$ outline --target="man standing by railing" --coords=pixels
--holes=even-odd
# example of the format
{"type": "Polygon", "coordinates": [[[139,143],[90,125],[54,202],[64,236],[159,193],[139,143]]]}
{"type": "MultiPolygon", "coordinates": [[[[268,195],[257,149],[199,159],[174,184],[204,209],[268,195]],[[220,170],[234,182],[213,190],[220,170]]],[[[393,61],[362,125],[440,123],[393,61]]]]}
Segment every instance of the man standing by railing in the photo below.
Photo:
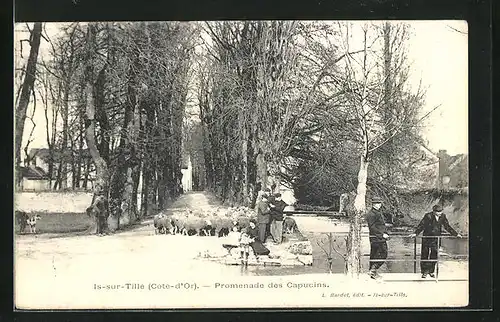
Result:
{"type": "Polygon", "coordinates": [[[386,241],[389,237],[387,233],[386,227],[381,210],[380,209],[382,205],[382,199],[378,197],[372,197],[372,209],[367,214],[366,219],[368,224],[370,239],[370,255],[369,274],[371,278],[375,279],[380,278],[380,276],[377,271],[382,265],[387,257],[388,250],[386,241]]]}
{"type": "Polygon", "coordinates": [[[432,278],[436,277],[434,274],[439,246],[439,240],[438,236],[441,236],[443,227],[453,236],[462,237],[450,225],[443,211],[443,207],[440,205],[433,205],[433,212],[426,213],[416,228],[415,233],[410,235],[410,237],[414,238],[423,231],[421,254],[421,264],[420,262],[422,278],[426,278],[428,274],[432,278]],[[433,261],[426,261],[431,260],[433,261]]]}

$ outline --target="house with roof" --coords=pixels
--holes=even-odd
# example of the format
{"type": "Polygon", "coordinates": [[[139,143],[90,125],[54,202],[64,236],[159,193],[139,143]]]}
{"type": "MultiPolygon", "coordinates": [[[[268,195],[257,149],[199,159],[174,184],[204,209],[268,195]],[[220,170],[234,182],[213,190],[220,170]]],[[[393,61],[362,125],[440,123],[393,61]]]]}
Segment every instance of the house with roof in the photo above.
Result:
{"type": "Polygon", "coordinates": [[[20,168],[22,180],[21,181],[21,187],[22,191],[43,191],[50,190],[50,179],[47,173],[41,167],[31,166],[25,166],[20,168]]]}
{"type": "MultiPolygon", "coordinates": [[[[83,187],[86,181],[88,188],[92,188],[94,179],[94,166],[91,160],[91,156],[88,149],[82,149],[81,151],[61,150],[51,150],[48,148],[32,148],[24,162],[25,168],[38,169],[38,172],[43,171],[49,183],[48,184],[47,190],[51,189],[50,183],[54,183],[57,178],[59,166],[62,160],[66,161],[66,171],[65,185],[63,182],[63,187],[71,188],[73,184],[73,175],[71,162],[73,162],[73,155],[81,153],[83,164],[79,172],[83,175],[80,179],[80,187],[83,187]],[[51,176],[49,170],[51,161],[53,166],[53,170],[51,176]],[[89,173],[86,180],[84,176],[87,170],[89,173]]],[[[39,184],[39,188],[43,187],[39,184]]]]}
{"type": "Polygon", "coordinates": [[[448,155],[447,150],[441,149],[436,153],[423,145],[421,146],[422,156],[425,164],[421,166],[422,171],[428,171],[429,175],[431,172],[433,180],[423,184],[419,189],[458,189],[468,187],[468,154],[464,154],[448,155]]]}

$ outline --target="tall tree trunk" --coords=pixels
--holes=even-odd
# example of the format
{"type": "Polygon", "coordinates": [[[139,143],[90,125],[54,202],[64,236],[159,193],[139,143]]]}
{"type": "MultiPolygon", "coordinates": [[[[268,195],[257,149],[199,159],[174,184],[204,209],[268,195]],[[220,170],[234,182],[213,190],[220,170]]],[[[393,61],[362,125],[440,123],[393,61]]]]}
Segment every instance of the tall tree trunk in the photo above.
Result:
{"type": "Polygon", "coordinates": [[[263,153],[261,152],[257,155],[256,159],[257,175],[257,181],[262,183],[262,187],[263,189],[267,188],[268,184],[267,175],[267,162],[263,153]]]}
{"type": "Polygon", "coordinates": [[[148,202],[150,199],[149,195],[151,187],[152,176],[150,168],[150,159],[147,155],[147,149],[142,155],[142,162],[140,170],[141,190],[140,188],[141,194],[141,199],[140,210],[139,210],[141,218],[145,217],[149,214],[147,209],[150,209],[148,202]]]}
{"type": "Polygon", "coordinates": [[[75,146],[72,140],[70,147],[71,159],[71,172],[70,172],[72,184],[72,187],[73,191],[76,187],[77,177],[76,165],[76,161],[74,153],[75,146]]]}
{"type": "Polygon", "coordinates": [[[15,125],[15,146],[16,170],[16,182],[18,186],[21,182],[21,174],[20,167],[22,162],[21,149],[27,110],[29,104],[30,96],[34,85],[36,74],[36,67],[42,31],[42,22],[35,22],[30,37],[30,52],[27,64],[26,71],[18,104],[16,108],[15,125]]]}
{"type": "Polygon", "coordinates": [[[116,199],[110,198],[110,188],[114,172],[110,174],[111,159],[110,152],[111,134],[112,130],[109,121],[105,106],[105,91],[107,62],[106,62],[97,74],[96,80],[93,85],[95,117],[96,120],[99,124],[101,140],[97,146],[98,151],[100,156],[105,163],[107,168],[106,187],[106,191],[107,195],[106,199],[107,215],[107,229],[111,232],[113,232],[120,228],[120,216],[119,212],[120,208],[120,204],[116,202],[116,199]]]}
{"type": "Polygon", "coordinates": [[[141,162],[137,148],[137,146],[141,140],[141,124],[142,126],[141,117],[141,113],[139,109],[139,105],[137,105],[134,111],[134,115],[133,132],[132,137],[134,138],[133,147],[133,158],[131,164],[130,162],[131,168],[132,193],[131,198],[131,210],[133,213],[135,219],[139,219],[139,214],[137,205],[139,181],[140,180],[141,162]]]}
{"type": "Polygon", "coordinates": [[[124,135],[123,145],[127,150],[125,165],[125,180],[123,189],[123,193],[121,197],[121,221],[122,225],[128,225],[136,220],[136,210],[135,205],[137,201],[137,194],[134,195],[134,173],[138,171],[140,163],[136,155],[136,149],[135,147],[138,136],[139,127],[138,110],[138,99],[135,90],[135,85],[131,82],[128,89],[128,98],[124,128],[125,132],[121,133],[124,135]]]}
{"type": "MultiPolygon", "coordinates": [[[[394,112],[392,104],[393,97],[393,79],[392,75],[393,73],[392,69],[391,33],[391,22],[386,22],[383,27],[384,45],[384,114],[385,122],[389,124],[394,112]]],[[[384,150],[386,175],[386,182],[390,185],[395,185],[395,158],[393,138],[390,138],[385,144],[384,150]]]]}
{"type": "Polygon", "coordinates": [[[139,161],[136,166],[132,169],[132,196],[131,207],[135,215],[135,219],[140,219],[140,213],[138,207],[138,200],[140,177],[140,171],[141,165],[139,161]]]}
{"type": "MultiPolygon", "coordinates": [[[[94,187],[94,201],[98,197],[104,200],[105,205],[108,203],[108,189],[109,185],[108,170],[108,166],[98,149],[95,137],[96,111],[96,106],[94,94],[93,73],[94,48],[96,40],[96,29],[93,23],[89,23],[87,31],[86,47],[85,74],[86,82],[85,86],[86,102],[86,129],[85,136],[87,145],[91,156],[96,168],[96,179],[94,187]]],[[[100,215],[105,218],[108,218],[107,207],[105,207],[100,215]]],[[[99,224],[99,219],[96,215],[96,229],[99,224]]],[[[102,228],[106,229],[106,220],[102,221],[104,227],[102,228]]]]}
{"type": "Polygon", "coordinates": [[[147,162],[144,162],[142,166],[142,176],[141,199],[141,205],[140,209],[141,217],[145,217],[148,216],[149,204],[150,206],[149,201],[152,199],[150,195],[151,195],[150,188],[151,190],[151,171],[147,168],[148,164],[147,162]]]}
{"type": "Polygon", "coordinates": [[[133,63],[130,67],[127,74],[127,89],[124,120],[121,130],[118,152],[118,162],[115,166],[116,168],[113,182],[112,183],[111,197],[117,207],[115,216],[119,218],[120,225],[128,225],[135,221],[136,214],[132,204],[134,186],[133,177],[133,169],[139,164],[136,154],[136,143],[138,136],[138,129],[137,128],[139,120],[135,120],[138,107],[137,88],[135,70],[139,69],[139,51],[133,52],[133,63]]]}
{"type": "Polygon", "coordinates": [[[367,180],[369,162],[367,158],[364,154],[360,160],[360,165],[358,173],[358,180],[357,191],[354,203],[354,210],[350,210],[349,219],[349,231],[347,247],[348,251],[348,259],[347,263],[348,269],[348,273],[351,277],[358,278],[361,271],[361,224],[366,211],[366,194],[367,188],[366,184],[367,180]]]}
{"type": "MultiPolygon", "coordinates": [[[[58,166],[56,181],[54,185],[54,190],[61,189],[62,189],[62,183],[63,177],[62,175],[63,171],[63,167],[62,169],[63,164],[59,159],[58,166]]],[[[58,157],[61,158],[61,156],[58,157]]]]}
{"type": "Polygon", "coordinates": [[[241,149],[242,161],[242,167],[243,179],[241,183],[242,188],[242,192],[243,202],[245,206],[250,206],[252,200],[250,195],[248,165],[248,141],[247,126],[243,121],[240,126],[242,127],[242,140],[241,144],[242,150],[241,149]]]}
{"type": "Polygon", "coordinates": [[[84,166],[83,154],[84,138],[84,123],[82,115],[79,115],[79,129],[80,131],[78,135],[79,144],[78,147],[78,157],[76,162],[77,164],[77,169],[76,174],[75,174],[77,178],[76,181],[76,188],[81,188],[82,173],[82,169],[84,166]]]}
{"type": "Polygon", "coordinates": [[[134,222],[136,217],[134,209],[132,203],[134,185],[133,178],[133,167],[127,167],[126,172],[126,176],[121,203],[121,215],[120,222],[122,226],[126,226],[134,222]]]}
{"type": "Polygon", "coordinates": [[[86,159],[84,167],[85,167],[84,173],[84,177],[83,186],[84,190],[87,190],[88,188],[88,184],[90,172],[90,167],[91,159],[86,159]]]}
{"type": "Polygon", "coordinates": [[[121,208],[122,201],[121,199],[126,180],[126,171],[127,167],[124,152],[124,147],[120,145],[117,152],[119,158],[113,162],[112,167],[114,170],[110,178],[109,196],[110,212],[110,216],[108,224],[110,225],[110,230],[115,230],[119,229],[122,213],[121,214],[122,206],[121,208]]]}
{"type": "Polygon", "coordinates": [[[170,196],[169,190],[169,185],[170,169],[170,165],[168,163],[158,169],[158,173],[159,179],[158,177],[157,194],[157,198],[158,209],[162,210],[166,209],[168,205],[170,196]]]}
{"type": "MultiPolygon", "coordinates": [[[[66,78],[64,81],[64,87],[62,115],[63,122],[62,139],[62,144],[60,154],[61,158],[60,160],[62,172],[60,173],[61,177],[60,185],[61,189],[67,189],[68,173],[67,157],[68,147],[69,126],[68,122],[69,116],[69,101],[70,81],[66,78]]],[[[67,78],[70,76],[65,76],[67,78]]]]}
{"type": "Polygon", "coordinates": [[[149,215],[154,202],[154,166],[153,137],[154,111],[152,106],[154,102],[148,106],[145,106],[146,112],[146,117],[144,126],[144,141],[146,142],[143,156],[142,177],[142,182],[141,211],[141,216],[144,217],[149,215]]]}
{"type": "Polygon", "coordinates": [[[112,131],[106,111],[104,106],[105,102],[105,91],[106,73],[106,69],[107,65],[104,65],[98,74],[97,79],[94,85],[95,101],[95,109],[96,113],[95,116],[98,123],[99,121],[100,133],[101,139],[98,146],[99,152],[101,156],[109,167],[110,161],[110,141],[111,136],[110,134],[112,131]]]}
{"type": "Polygon", "coordinates": [[[202,138],[203,138],[202,142],[205,167],[206,184],[211,190],[214,185],[214,173],[213,169],[214,169],[212,154],[211,143],[209,135],[209,131],[206,125],[202,123],[202,138]]]}
{"type": "Polygon", "coordinates": [[[49,153],[48,168],[49,184],[49,188],[52,189],[53,189],[52,182],[53,184],[54,171],[53,154],[50,147],[49,148],[49,153]]]}

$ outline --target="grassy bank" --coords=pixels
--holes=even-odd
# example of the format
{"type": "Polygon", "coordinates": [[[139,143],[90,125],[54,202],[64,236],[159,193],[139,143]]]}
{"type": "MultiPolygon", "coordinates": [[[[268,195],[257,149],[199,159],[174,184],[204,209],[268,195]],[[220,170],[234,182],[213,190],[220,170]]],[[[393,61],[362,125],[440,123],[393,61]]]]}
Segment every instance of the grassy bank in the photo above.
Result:
{"type": "MultiPolygon", "coordinates": [[[[89,228],[91,221],[89,217],[84,213],[77,213],[43,212],[37,212],[36,214],[40,215],[41,219],[37,221],[37,233],[64,233],[81,232],[85,231],[89,228]]],[[[15,230],[18,235],[20,232],[20,228],[17,222],[15,222],[15,230]]],[[[24,233],[29,235],[29,228],[27,227],[24,233]]]]}

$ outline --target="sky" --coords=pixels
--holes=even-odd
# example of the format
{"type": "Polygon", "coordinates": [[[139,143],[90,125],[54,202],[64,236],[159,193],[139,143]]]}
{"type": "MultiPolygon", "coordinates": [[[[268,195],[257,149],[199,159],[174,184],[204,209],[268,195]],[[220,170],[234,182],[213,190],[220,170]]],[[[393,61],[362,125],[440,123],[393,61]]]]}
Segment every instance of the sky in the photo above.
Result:
{"type": "MultiPolygon", "coordinates": [[[[428,148],[435,152],[441,149],[447,150],[450,155],[468,152],[468,57],[467,46],[468,42],[466,21],[411,21],[412,35],[408,44],[408,57],[412,64],[411,75],[410,75],[413,86],[418,86],[421,80],[423,85],[426,89],[426,102],[422,114],[426,114],[437,106],[440,106],[425,119],[425,127],[422,134],[428,142],[428,148]]],[[[35,137],[29,148],[45,147],[45,129],[43,109],[39,106],[35,113],[35,121],[37,125],[33,133],[35,137]]],[[[46,25],[47,33],[53,37],[57,32],[57,24],[51,23],[46,25]]],[[[40,57],[47,57],[48,43],[42,39],[40,50],[40,57]]],[[[32,127],[28,119],[25,125],[25,134],[23,140],[23,147],[32,127]]],[[[15,33],[16,45],[22,37],[26,37],[25,33],[15,33]]],[[[24,24],[16,25],[16,30],[20,29],[24,24]]],[[[24,48],[24,52],[30,49],[24,48]]]]}
{"type": "Polygon", "coordinates": [[[445,149],[451,155],[468,152],[468,36],[455,30],[466,32],[468,27],[465,21],[444,21],[434,22],[413,22],[414,35],[410,40],[410,47],[409,56],[413,62],[412,75],[414,84],[418,84],[418,80],[422,79],[423,84],[427,89],[425,113],[440,105],[440,107],[429,116],[423,135],[428,141],[428,147],[434,151],[445,149]]]}

